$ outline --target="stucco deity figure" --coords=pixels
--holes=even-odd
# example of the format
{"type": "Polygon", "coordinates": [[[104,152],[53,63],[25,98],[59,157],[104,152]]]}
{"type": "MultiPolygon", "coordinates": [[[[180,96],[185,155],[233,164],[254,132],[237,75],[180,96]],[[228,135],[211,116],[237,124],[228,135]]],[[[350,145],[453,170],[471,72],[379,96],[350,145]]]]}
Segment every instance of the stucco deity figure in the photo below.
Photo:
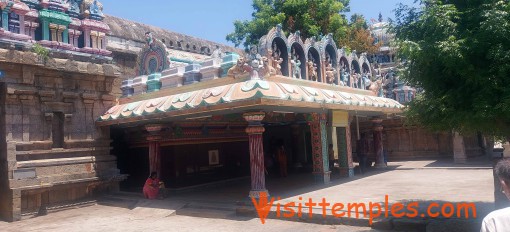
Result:
{"type": "Polygon", "coordinates": [[[364,84],[363,78],[361,74],[359,73],[355,73],[358,84],[358,88],[362,89],[366,89],[366,86],[364,84]]]}
{"type": "Polygon", "coordinates": [[[98,4],[97,0],[94,0],[94,1],[90,7],[90,13],[95,14],[103,15],[102,14],[99,4],[98,6],[98,4]]]}
{"type": "Polygon", "coordinates": [[[283,59],[281,57],[281,52],[278,48],[276,44],[277,43],[273,43],[273,58],[272,56],[273,62],[273,66],[276,71],[276,72],[278,75],[282,75],[281,68],[281,64],[283,61],[283,59]]]}
{"type": "Polygon", "coordinates": [[[310,59],[309,60],[307,64],[308,68],[308,76],[309,80],[316,81],[317,81],[317,67],[315,63],[310,59]]]}
{"type": "Polygon", "coordinates": [[[220,59],[224,57],[224,54],[221,48],[217,45],[216,46],[216,47],[211,56],[214,59],[220,59]]]}
{"type": "Polygon", "coordinates": [[[383,91],[382,87],[383,87],[382,79],[378,79],[377,81],[372,82],[368,88],[368,90],[373,91],[376,96],[381,97],[383,96],[383,91]]]}
{"type": "Polygon", "coordinates": [[[246,62],[244,58],[245,57],[240,57],[237,61],[236,65],[229,69],[227,73],[227,76],[232,76],[230,77],[236,78],[245,73],[248,71],[246,67],[246,62]]]}
{"type": "Polygon", "coordinates": [[[350,74],[350,79],[351,87],[354,88],[359,88],[358,85],[358,79],[356,74],[354,70],[352,68],[350,74]]]}
{"type": "Polygon", "coordinates": [[[263,62],[261,55],[258,52],[258,47],[256,46],[252,46],[250,49],[250,51],[248,65],[245,65],[250,73],[250,77],[253,79],[260,79],[259,72],[262,68],[264,63],[263,62]]]}
{"type": "Polygon", "coordinates": [[[266,57],[262,57],[263,65],[263,67],[261,69],[261,76],[265,77],[270,76],[276,75],[276,71],[271,65],[270,59],[269,59],[266,57]]]}
{"type": "Polygon", "coordinates": [[[335,77],[335,71],[337,71],[333,67],[331,63],[327,63],[326,70],[325,75],[326,73],[326,79],[327,83],[332,84],[333,84],[335,80],[334,81],[335,77]]]}
{"type": "Polygon", "coordinates": [[[147,45],[152,48],[154,44],[154,41],[153,36],[151,32],[147,32],[145,33],[146,43],[147,45]]]}
{"type": "Polygon", "coordinates": [[[299,55],[295,53],[295,51],[294,50],[292,61],[291,59],[292,69],[292,76],[297,79],[301,79],[302,78],[301,71],[301,63],[299,55]]]}
{"type": "Polygon", "coordinates": [[[367,89],[365,88],[371,85],[371,81],[369,75],[369,73],[368,72],[364,72],[362,76],[362,88],[365,89],[367,89]]]}
{"type": "Polygon", "coordinates": [[[258,47],[255,45],[250,48],[250,52],[248,56],[248,63],[250,64],[253,62],[251,61],[258,60],[260,64],[261,62],[262,64],[261,60],[262,58],[261,56],[258,52],[258,47]]]}

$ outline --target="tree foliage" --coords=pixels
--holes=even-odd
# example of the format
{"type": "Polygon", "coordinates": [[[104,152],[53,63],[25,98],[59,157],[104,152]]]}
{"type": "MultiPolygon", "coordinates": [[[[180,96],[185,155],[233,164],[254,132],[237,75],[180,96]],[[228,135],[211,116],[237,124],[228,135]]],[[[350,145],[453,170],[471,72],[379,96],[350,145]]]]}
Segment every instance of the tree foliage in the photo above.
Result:
{"type": "Polygon", "coordinates": [[[399,56],[404,62],[402,75],[410,84],[425,90],[410,105],[406,113],[410,122],[420,124],[436,130],[454,130],[462,132],[483,132],[494,135],[510,136],[510,130],[510,53],[510,5],[508,0],[423,0],[418,8],[401,5],[396,9],[396,17],[393,28],[399,47],[399,56]]]}
{"type": "Polygon", "coordinates": [[[366,52],[370,54],[378,53],[381,43],[375,43],[375,40],[370,31],[366,19],[362,15],[358,14],[353,14],[350,21],[349,25],[347,29],[347,33],[345,37],[341,38],[339,44],[352,50],[356,50],[358,52],[366,52]]]}
{"type": "Polygon", "coordinates": [[[314,36],[318,37],[330,33],[337,39],[345,37],[347,33],[347,20],[340,13],[348,10],[349,0],[253,0],[253,4],[254,11],[252,15],[253,19],[244,21],[235,20],[234,25],[234,32],[227,35],[226,40],[232,42],[237,47],[243,44],[245,48],[253,44],[257,44],[259,39],[269,31],[270,29],[278,24],[282,24],[283,30],[287,32],[293,32],[299,30],[303,38],[314,36]]]}

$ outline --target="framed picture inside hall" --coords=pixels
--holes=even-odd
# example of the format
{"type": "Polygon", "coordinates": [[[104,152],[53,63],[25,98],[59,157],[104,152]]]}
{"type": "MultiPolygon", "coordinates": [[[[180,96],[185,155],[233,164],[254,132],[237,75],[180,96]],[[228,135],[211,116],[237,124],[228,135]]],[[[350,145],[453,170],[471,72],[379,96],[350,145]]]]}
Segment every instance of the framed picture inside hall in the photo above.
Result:
{"type": "Polygon", "coordinates": [[[209,164],[210,166],[214,165],[218,165],[219,163],[219,151],[217,150],[211,150],[207,153],[209,153],[209,164]]]}

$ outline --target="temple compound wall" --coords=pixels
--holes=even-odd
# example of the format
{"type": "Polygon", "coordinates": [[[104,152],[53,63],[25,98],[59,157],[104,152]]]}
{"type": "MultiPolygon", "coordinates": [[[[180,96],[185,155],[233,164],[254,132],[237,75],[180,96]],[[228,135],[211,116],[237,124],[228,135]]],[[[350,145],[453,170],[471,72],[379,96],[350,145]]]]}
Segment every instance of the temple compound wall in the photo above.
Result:
{"type": "Polygon", "coordinates": [[[0,156],[0,219],[13,221],[36,214],[44,214],[49,210],[64,206],[71,203],[77,205],[85,203],[97,193],[118,189],[118,182],[124,178],[118,170],[115,156],[110,155],[110,130],[102,130],[94,125],[94,120],[115,103],[116,98],[112,93],[113,85],[120,76],[119,68],[113,64],[111,54],[106,48],[106,35],[110,29],[103,21],[102,5],[98,1],[86,0],[57,1],[53,0],[9,0],[0,2],[2,13],[0,33],[0,68],[1,72],[0,87],[0,138],[0,156]]]}
{"type": "MultiPolygon", "coordinates": [[[[417,159],[432,159],[441,158],[448,159],[455,158],[454,153],[454,138],[455,134],[450,132],[433,132],[418,126],[404,126],[405,121],[402,117],[397,119],[386,119],[382,121],[383,129],[383,142],[388,161],[403,161],[417,159]]],[[[465,153],[461,158],[465,159],[480,156],[486,154],[486,148],[491,145],[482,135],[476,134],[461,137],[465,153]]],[[[359,134],[365,133],[369,141],[371,141],[373,127],[373,123],[367,120],[359,119],[359,134]]],[[[356,154],[356,141],[359,139],[357,126],[355,122],[351,128],[353,149],[356,154]]],[[[374,157],[373,147],[370,147],[369,156],[374,157]]]]}

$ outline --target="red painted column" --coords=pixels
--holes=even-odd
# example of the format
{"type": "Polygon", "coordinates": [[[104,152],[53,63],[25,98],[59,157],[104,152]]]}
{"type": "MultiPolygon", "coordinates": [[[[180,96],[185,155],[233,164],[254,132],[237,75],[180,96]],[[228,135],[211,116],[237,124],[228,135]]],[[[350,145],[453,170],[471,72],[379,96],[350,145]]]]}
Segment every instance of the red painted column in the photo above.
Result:
{"type": "Polygon", "coordinates": [[[149,154],[150,168],[150,172],[157,172],[158,176],[158,178],[161,178],[160,172],[161,170],[161,159],[160,146],[160,142],[158,141],[150,141],[149,144],[149,154]]]}
{"type": "Polygon", "coordinates": [[[375,118],[371,120],[373,124],[373,128],[374,132],[373,131],[374,145],[374,150],[376,154],[376,162],[375,167],[378,168],[383,168],[387,167],[385,161],[384,163],[383,144],[383,135],[382,133],[383,129],[382,122],[383,120],[379,118],[375,118]]]}
{"type": "Polygon", "coordinates": [[[251,180],[251,190],[249,194],[249,198],[259,198],[261,193],[265,193],[267,197],[269,194],[265,185],[264,159],[263,140],[263,134],[265,129],[261,123],[265,116],[265,112],[255,112],[251,113],[245,113],[243,116],[249,124],[247,128],[246,127],[246,132],[249,136],[250,156],[251,180]]]}
{"type": "Polygon", "coordinates": [[[323,183],[329,183],[330,181],[329,161],[327,140],[326,123],[327,119],[326,114],[322,113],[321,114],[315,113],[310,114],[311,118],[309,122],[310,130],[311,130],[313,167],[313,173],[315,177],[315,181],[323,183]]]}
{"type": "Polygon", "coordinates": [[[149,142],[149,162],[150,172],[157,172],[158,178],[161,178],[161,155],[160,142],[161,138],[160,133],[163,127],[162,125],[146,125],[145,128],[149,133],[148,137],[147,135],[147,139],[149,142]]]}

